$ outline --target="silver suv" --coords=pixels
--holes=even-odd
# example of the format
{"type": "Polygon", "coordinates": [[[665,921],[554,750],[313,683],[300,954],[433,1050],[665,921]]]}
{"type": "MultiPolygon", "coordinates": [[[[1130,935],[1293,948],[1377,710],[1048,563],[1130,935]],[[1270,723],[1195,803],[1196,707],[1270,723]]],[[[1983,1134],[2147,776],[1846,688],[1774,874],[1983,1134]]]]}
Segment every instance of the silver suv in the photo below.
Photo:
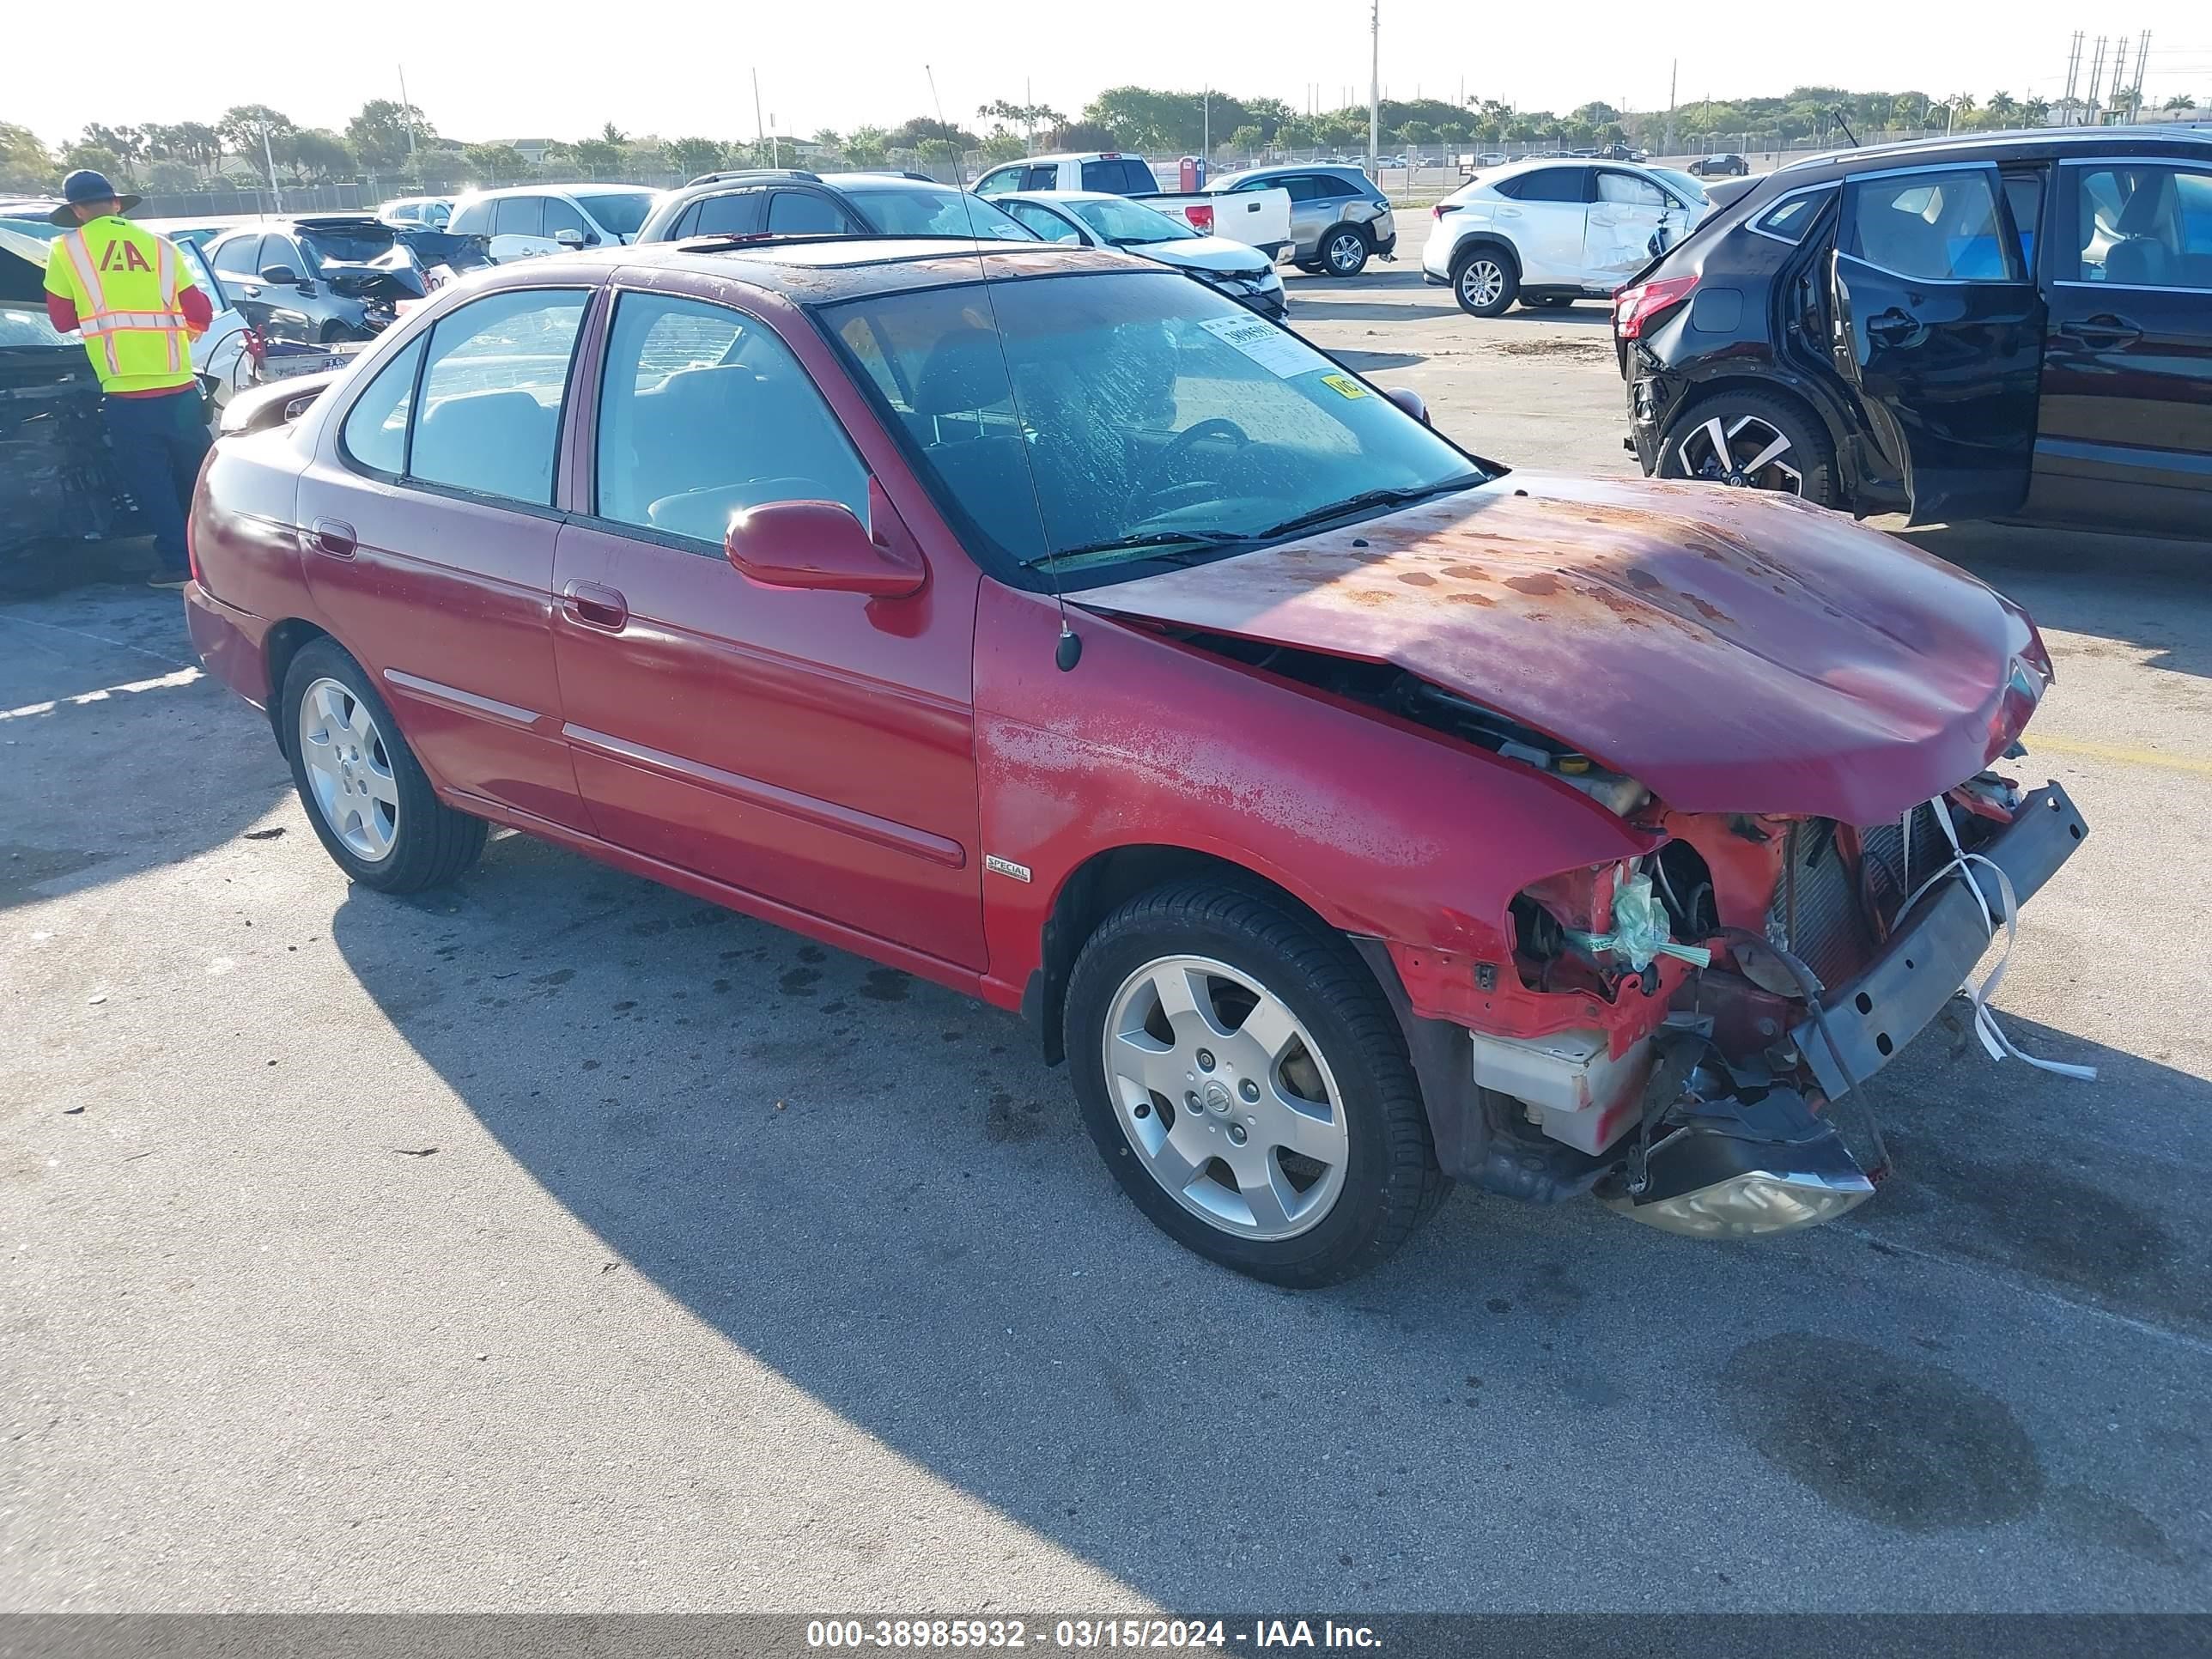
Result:
{"type": "Polygon", "coordinates": [[[1291,197],[1291,261],[1302,270],[1348,278],[1363,270],[1370,257],[1394,259],[1397,237],[1389,201],[1358,167],[1312,164],[1261,167],[1226,175],[1206,185],[1209,193],[1229,193],[1262,189],[1285,188],[1291,197]]]}

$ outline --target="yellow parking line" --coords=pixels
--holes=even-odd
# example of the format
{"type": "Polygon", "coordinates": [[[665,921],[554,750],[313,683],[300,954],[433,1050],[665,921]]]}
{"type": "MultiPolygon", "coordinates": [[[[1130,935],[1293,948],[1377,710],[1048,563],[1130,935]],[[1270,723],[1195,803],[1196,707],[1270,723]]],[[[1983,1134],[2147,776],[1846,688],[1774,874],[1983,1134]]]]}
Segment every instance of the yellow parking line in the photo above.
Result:
{"type": "Polygon", "coordinates": [[[2057,754],[2212,776],[2212,757],[2178,755],[2123,744],[2107,744],[2031,731],[2022,738],[2031,755],[2039,750],[2057,754]]]}

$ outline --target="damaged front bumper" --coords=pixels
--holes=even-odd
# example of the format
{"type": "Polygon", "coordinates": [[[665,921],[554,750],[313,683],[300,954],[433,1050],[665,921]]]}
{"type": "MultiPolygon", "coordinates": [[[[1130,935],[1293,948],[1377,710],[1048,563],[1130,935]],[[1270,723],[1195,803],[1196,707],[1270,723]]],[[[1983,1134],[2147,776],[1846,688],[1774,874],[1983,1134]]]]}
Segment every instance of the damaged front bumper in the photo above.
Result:
{"type": "Polygon", "coordinates": [[[2062,788],[2054,783],[2022,795],[2009,823],[1971,848],[1974,857],[1927,888],[1858,972],[1820,993],[1801,1019],[1784,1023],[1771,1064],[1732,1067],[1710,1043],[1711,1023],[1677,997],[1667,1025],[1650,1040],[1653,1052],[1642,1088],[1618,1074],[1606,1049],[1561,1039],[1501,1042],[1453,1021],[1414,1013],[1398,965],[1380,940],[1354,938],[1397,1010],[1427,1104],[1437,1155],[1447,1175],[1499,1194],[1545,1203],[1590,1193],[1630,1218],[1689,1237],[1750,1237],[1791,1231],[1840,1217],[1872,1195],[1881,1174],[1879,1154],[1863,1162],[1838,1129],[1832,1109],[1883,1067],[1959,994],[2006,917],[2004,884],[2017,906],[2041,888],[2087,836],[2086,822],[2062,788]],[[1499,1068],[1509,1055],[1540,1074],[1511,1077],[1499,1068]]]}
{"type": "MultiPolygon", "coordinates": [[[[2054,782],[2023,796],[2011,823],[1921,896],[1873,960],[1850,980],[1827,989],[1789,1036],[1826,1102],[1839,1102],[1888,1064],[1960,993],[2006,915],[2006,886],[2016,905],[2039,889],[2087,837],[2087,824],[2061,787],[2054,782]]],[[[1620,1212],[1662,1229],[1698,1237],[1746,1237],[1790,1231],[1837,1218],[1873,1194],[1876,1174],[1861,1166],[1830,1115],[1790,1087],[1774,1086],[1705,1101],[1687,1096],[1662,1110],[1657,1136],[1632,1152],[1625,1174],[1601,1180],[1597,1194],[1620,1212]]]]}

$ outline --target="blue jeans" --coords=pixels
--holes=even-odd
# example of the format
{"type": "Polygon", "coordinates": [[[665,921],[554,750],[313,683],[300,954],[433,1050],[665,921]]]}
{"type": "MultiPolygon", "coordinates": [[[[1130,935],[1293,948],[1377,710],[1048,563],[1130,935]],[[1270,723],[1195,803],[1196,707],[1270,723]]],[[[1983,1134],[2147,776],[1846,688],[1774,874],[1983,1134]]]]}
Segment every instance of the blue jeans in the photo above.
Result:
{"type": "Polygon", "coordinates": [[[157,397],[131,398],[111,396],[103,398],[103,415],[120,484],[137,502],[152,532],[157,562],[165,574],[183,575],[187,570],[185,523],[198,471],[212,444],[204,421],[205,406],[199,388],[194,384],[157,397]]]}

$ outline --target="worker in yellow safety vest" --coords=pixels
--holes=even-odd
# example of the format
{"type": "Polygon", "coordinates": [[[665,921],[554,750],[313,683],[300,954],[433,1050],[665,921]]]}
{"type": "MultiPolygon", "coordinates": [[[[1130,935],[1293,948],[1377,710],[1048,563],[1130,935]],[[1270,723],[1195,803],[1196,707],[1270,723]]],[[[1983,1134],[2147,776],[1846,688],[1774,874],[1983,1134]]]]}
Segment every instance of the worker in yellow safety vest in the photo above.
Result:
{"type": "Polygon", "coordinates": [[[120,216],[143,198],[118,193],[104,174],[80,169],[64,181],[64,203],[51,217],[68,230],[52,245],[45,280],[47,313],[58,331],[80,331],[102,388],[104,421],[122,487],[134,498],[153,532],[157,567],[149,584],[181,588],[189,576],[185,522],[200,467],[210,447],[204,409],[192,367],[191,344],[212,322],[214,308],[173,246],[120,216]]]}

